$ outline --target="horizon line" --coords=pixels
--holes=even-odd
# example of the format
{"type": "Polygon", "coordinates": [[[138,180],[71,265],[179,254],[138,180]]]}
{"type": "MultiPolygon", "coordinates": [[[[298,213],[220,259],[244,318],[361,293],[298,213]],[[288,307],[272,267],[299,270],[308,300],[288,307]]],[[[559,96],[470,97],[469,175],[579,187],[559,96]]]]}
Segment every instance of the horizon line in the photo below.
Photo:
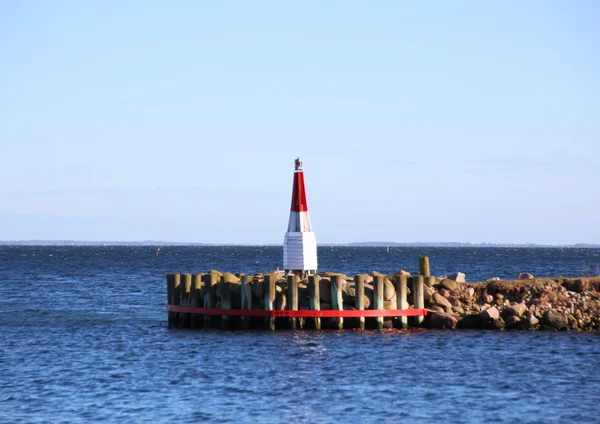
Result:
{"type": "MultiPolygon", "coordinates": [[[[120,245],[125,246],[129,245],[146,246],[282,246],[282,243],[235,243],[213,242],[178,242],[158,240],[124,241],[107,240],[103,241],[77,240],[53,240],[31,239],[29,240],[0,240],[0,245],[9,246],[33,246],[37,245],[56,246],[73,246],[82,245],[91,246],[120,245]]],[[[363,242],[327,242],[319,243],[319,246],[362,247],[477,247],[549,247],[600,248],[600,244],[594,243],[544,244],[546,243],[530,243],[462,242],[397,242],[375,241],[367,241],[363,242]]]]}

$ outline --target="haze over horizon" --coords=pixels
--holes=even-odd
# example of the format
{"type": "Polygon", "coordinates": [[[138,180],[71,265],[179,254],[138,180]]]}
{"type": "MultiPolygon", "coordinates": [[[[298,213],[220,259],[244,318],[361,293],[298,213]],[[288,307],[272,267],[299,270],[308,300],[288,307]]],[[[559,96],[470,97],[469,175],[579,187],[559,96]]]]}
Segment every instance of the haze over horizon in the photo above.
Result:
{"type": "Polygon", "coordinates": [[[600,3],[547,1],[489,3],[466,1],[421,4],[342,2],[287,4],[271,1],[218,3],[115,1],[81,3],[70,0],[47,3],[0,2],[0,152],[0,240],[154,240],[228,244],[281,244],[288,220],[294,158],[303,159],[310,216],[319,243],[345,243],[370,240],[566,245],[600,243],[600,25],[600,3]]]}

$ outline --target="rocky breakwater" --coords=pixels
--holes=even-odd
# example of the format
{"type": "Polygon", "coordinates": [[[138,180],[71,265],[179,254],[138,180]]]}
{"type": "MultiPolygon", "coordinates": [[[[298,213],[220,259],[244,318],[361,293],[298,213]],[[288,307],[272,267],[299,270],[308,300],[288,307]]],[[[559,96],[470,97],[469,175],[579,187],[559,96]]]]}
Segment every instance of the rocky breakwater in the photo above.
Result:
{"type": "Polygon", "coordinates": [[[600,277],[590,278],[560,278],[550,279],[532,278],[510,281],[500,281],[493,279],[483,283],[461,283],[448,279],[436,279],[434,284],[425,288],[425,305],[431,311],[425,323],[430,328],[512,330],[562,330],[600,332],[600,277]]]}

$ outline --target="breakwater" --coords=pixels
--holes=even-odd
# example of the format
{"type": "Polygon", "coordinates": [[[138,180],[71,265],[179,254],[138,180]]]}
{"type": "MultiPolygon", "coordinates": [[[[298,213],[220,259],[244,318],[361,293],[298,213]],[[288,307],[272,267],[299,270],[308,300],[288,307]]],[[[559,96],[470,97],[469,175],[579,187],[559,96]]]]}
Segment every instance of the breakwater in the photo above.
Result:
{"type": "Polygon", "coordinates": [[[420,275],[411,275],[404,270],[393,274],[369,273],[352,276],[328,272],[303,278],[278,271],[266,274],[242,275],[212,270],[202,274],[167,274],[168,320],[170,327],[189,328],[253,328],[280,329],[288,328],[337,329],[351,328],[372,329],[420,327],[438,329],[543,330],[600,331],[600,278],[548,278],[507,281],[490,281],[482,283],[461,282],[448,278],[439,278],[429,275],[429,259],[424,257],[420,259],[420,275]]]}
{"type": "Polygon", "coordinates": [[[285,275],[280,271],[268,274],[238,275],[212,270],[204,274],[167,274],[168,320],[170,327],[187,328],[234,328],[297,329],[310,328],[319,330],[323,328],[340,329],[348,328],[379,329],[392,327],[405,328],[422,325],[428,312],[424,307],[425,279],[421,276],[410,276],[400,273],[390,277],[376,272],[372,275],[360,274],[350,278],[344,274],[330,273],[309,276],[303,279],[296,275],[285,275]]]}

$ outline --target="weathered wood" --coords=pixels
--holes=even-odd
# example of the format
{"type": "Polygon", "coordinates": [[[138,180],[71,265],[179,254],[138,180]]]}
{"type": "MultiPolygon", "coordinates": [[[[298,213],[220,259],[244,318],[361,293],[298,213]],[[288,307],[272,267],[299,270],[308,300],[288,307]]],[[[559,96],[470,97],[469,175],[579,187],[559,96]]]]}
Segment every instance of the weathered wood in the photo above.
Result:
{"type": "MultiPolygon", "coordinates": [[[[201,294],[203,285],[202,278],[202,274],[192,274],[192,286],[190,296],[190,306],[196,307],[200,307],[202,305],[202,301],[201,294]]],[[[203,324],[203,315],[193,314],[191,316],[190,328],[194,329],[198,328],[202,328],[203,324]]]]}
{"type": "Polygon", "coordinates": [[[419,258],[420,274],[424,277],[430,276],[429,258],[428,256],[424,256],[419,258]]]}
{"type": "MultiPolygon", "coordinates": [[[[241,280],[241,308],[244,310],[252,310],[252,290],[251,288],[252,276],[248,276],[242,275],[241,280]]],[[[250,317],[246,316],[241,316],[241,324],[243,329],[248,329],[249,327],[250,317]]]]}
{"type": "MultiPolygon", "coordinates": [[[[424,281],[423,276],[419,275],[412,276],[413,286],[413,300],[415,308],[420,309],[424,309],[424,281]]],[[[417,324],[418,325],[422,325],[424,317],[422,316],[418,316],[414,318],[417,324]]]]}
{"type": "MultiPolygon", "coordinates": [[[[355,306],[357,310],[364,310],[365,307],[364,302],[364,287],[365,279],[364,275],[355,275],[354,279],[355,283],[355,306]]],[[[359,325],[360,329],[365,330],[365,317],[359,317],[359,325]]]]}
{"type": "MultiPolygon", "coordinates": [[[[191,288],[192,278],[191,274],[181,274],[180,293],[180,306],[189,306],[189,301],[191,288]]],[[[179,328],[190,328],[191,314],[187,313],[180,313],[179,322],[179,328]]]]}
{"type": "MultiPolygon", "coordinates": [[[[374,310],[384,310],[384,297],[385,277],[379,275],[374,277],[373,286],[374,292],[373,296],[374,300],[374,310]]],[[[375,317],[376,327],[378,330],[382,330],[383,328],[384,321],[383,317],[375,317]]]]}
{"type": "MultiPolygon", "coordinates": [[[[171,295],[172,295],[170,303],[175,306],[180,306],[180,294],[181,274],[173,274],[173,283],[171,295]]],[[[173,318],[172,322],[174,327],[179,327],[179,313],[175,312],[173,314],[173,318]]]]}
{"type": "MultiPolygon", "coordinates": [[[[221,309],[231,309],[231,283],[221,276],[220,283],[220,293],[221,309]]],[[[230,329],[230,320],[229,322],[230,317],[226,315],[222,315],[221,320],[221,329],[230,329]]]]}
{"type": "MultiPolygon", "coordinates": [[[[175,280],[175,274],[166,274],[167,284],[167,304],[174,305],[175,280]]],[[[179,314],[174,312],[168,311],[168,327],[170,328],[178,326],[178,318],[179,314]]]]}
{"type": "MultiPolygon", "coordinates": [[[[276,281],[277,277],[273,274],[266,274],[264,277],[264,306],[265,310],[273,310],[274,306],[273,304],[275,299],[276,291],[276,281]]],[[[275,317],[265,317],[265,328],[271,330],[275,330],[275,317]]]]}
{"type": "MultiPolygon", "coordinates": [[[[210,308],[214,307],[215,297],[215,289],[218,279],[218,275],[214,273],[204,274],[204,286],[203,288],[204,292],[203,303],[204,308],[210,308]]],[[[213,318],[211,315],[204,315],[204,329],[212,328],[212,324],[213,318]]]]}
{"type": "MultiPolygon", "coordinates": [[[[332,310],[343,310],[343,304],[342,291],[343,285],[345,281],[342,276],[338,275],[331,276],[331,290],[332,306],[332,310]]],[[[342,330],[344,327],[343,317],[333,319],[335,328],[342,330]]]]}
{"type": "Polygon", "coordinates": [[[424,278],[424,284],[428,286],[429,287],[433,287],[436,283],[436,277],[432,276],[428,276],[424,278]]]}
{"type": "MultiPolygon", "coordinates": [[[[310,275],[308,278],[308,287],[310,299],[310,306],[311,310],[320,310],[320,275],[310,275]]],[[[314,318],[314,326],[317,331],[321,329],[321,318],[314,318]]]]}
{"type": "MultiPolygon", "coordinates": [[[[408,310],[407,291],[407,283],[408,277],[405,275],[397,275],[394,281],[396,290],[397,302],[397,309],[402,310],[408,310]]],[[[406,316],[402,316],[398,318],[398,324],[399,328],[406,329],[408,326],[408,321],[406,316]]]]}
{"type": "MultiPolygon", "coordinates": [[[[295,275],[287,275],[287,309],[289,310],[298,311],[298,277],[295,275]]],[[[291,329],[297,329],[297,318],[290,317],[289,320],[289,324],[291,329]]]]}

